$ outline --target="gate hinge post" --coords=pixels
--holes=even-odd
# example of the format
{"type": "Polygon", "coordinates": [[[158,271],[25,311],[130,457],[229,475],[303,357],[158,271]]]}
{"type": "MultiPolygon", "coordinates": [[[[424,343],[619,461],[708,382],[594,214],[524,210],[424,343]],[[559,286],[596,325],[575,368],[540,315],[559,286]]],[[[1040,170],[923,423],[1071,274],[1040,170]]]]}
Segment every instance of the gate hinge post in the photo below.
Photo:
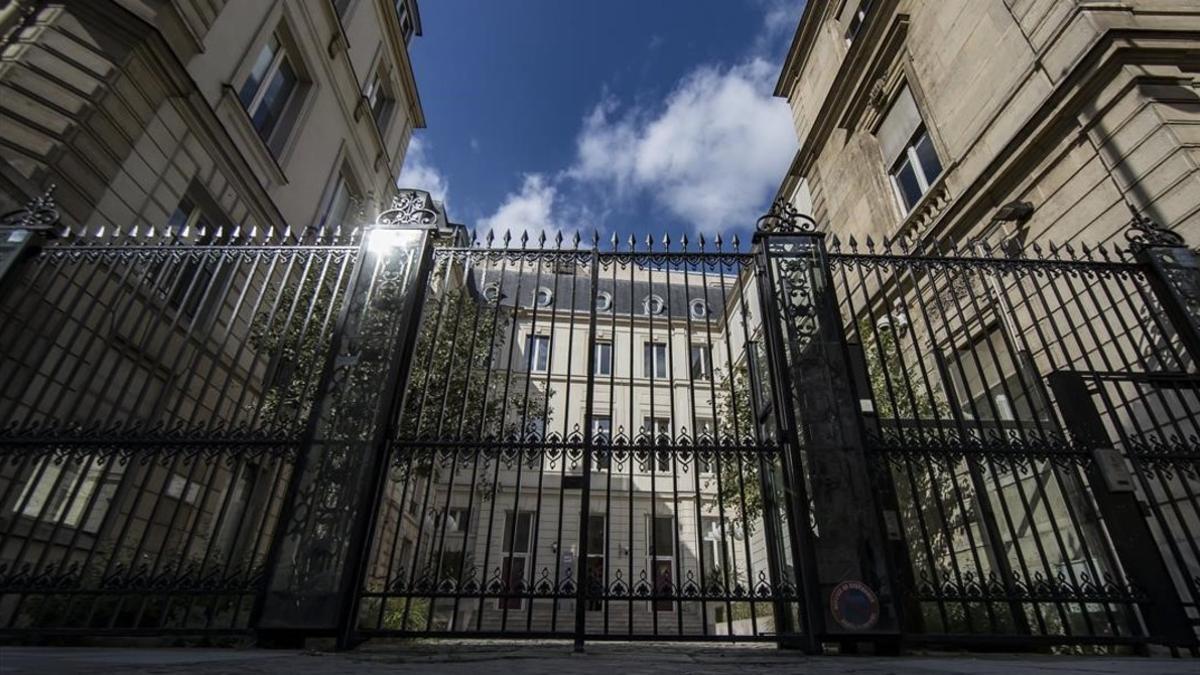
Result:
{"type": "Polygon", "coordinates": [[[767,339],[771,342],[773,390],[780,414],[791,421],[782,427],[794,430],[786,440],[796,465],[791,474],[791,490],[807,503],[794,505],[803,521],[791,520],[804,549],[798,552],[805,589],[806,627],[817,651],[822,639],[861,638],[896,634],[901,614],[892,562],[894,557],[886,537],[878,491],[885,488],[866,454],[865,432],[851,365],[851,357],[822,232],[817,232],[815,221],[780,201],[758,222],[755,240],[766,275],[761,286],[767,339]],[[858,594],[869,599],[877,610],[870,626],[841,625],[833,608],[839,597],[858,594]],[[810,504],[820,537],[813,537],[807,516],[810,504]]]}

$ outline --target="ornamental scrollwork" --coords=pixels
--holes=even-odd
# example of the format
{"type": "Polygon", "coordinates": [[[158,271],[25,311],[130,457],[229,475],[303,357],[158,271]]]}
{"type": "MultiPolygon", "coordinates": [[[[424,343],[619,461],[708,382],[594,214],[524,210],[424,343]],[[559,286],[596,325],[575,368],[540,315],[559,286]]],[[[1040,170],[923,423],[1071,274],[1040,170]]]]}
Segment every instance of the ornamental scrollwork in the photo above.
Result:
{"type": "Polygon", "coordinates": [[[1168,228],[1163,227],[1153,220],[1134,210],[1132,218],[1128,224],[1125,236],[1131,251],[1137,252],[1150,247],[1185,247],[1185,241],[1180,234],[1168,228]]]}
{"type": "Polygon", "coordinates": [[[767,213],[760,217],[756,223],[756,231],[765,234],[790,234],[812,232],[816,232],[816,223],[810,216],[803,214],[790,203],[781,198],[776,200],[767,213]]]}
{"type": "Polygon", "coordinates": [[[25,230],[41,232],[49,234],[56,234],[61,220],[61,216],[53,196],[55,186],[51,185],[45,192],[26,204],[21,208],[0,216],[0,231],[7,230],[25,230]]]}
{"type": "Polygon", "coordinates": [[[415,190],[402,190],[392,198],[391,206],[380,213],[376,220],[379,225],[430,225],[436,223],[438,219],[438,213],[428,192],[415,190]]]}

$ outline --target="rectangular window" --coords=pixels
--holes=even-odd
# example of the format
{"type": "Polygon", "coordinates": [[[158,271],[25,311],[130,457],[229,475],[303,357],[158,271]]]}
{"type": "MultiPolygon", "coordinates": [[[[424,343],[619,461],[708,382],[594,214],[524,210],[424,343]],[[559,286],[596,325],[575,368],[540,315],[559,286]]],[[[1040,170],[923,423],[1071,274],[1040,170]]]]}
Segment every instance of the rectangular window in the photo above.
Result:
{"type": "Polygon", "coordinates": [[[469,520],[469,511],[465,508],[450,508],[447,513],[446,531],[449,533],[461,534],[467,531],[469,520]]]}
{"type": "Polygon", "coordinates": [[[646,342],[644,345],[644,375],[650,378],[659,379],[668,377],[668,353],[666,343],[656,342],[646,342]]]}
{"type": "Polygon", "coordinates": [[[386,79],[386,73],[383,67],[378,67],[364,94],[371,111],[372,116],[381,134],[386,130],[393,109],[394,99],[389,90],[386,79]]]}
{"type": "MultiPolygon", "coordinates": [[[[525,592],[526,560],[532,548],[533,513],[526,511],[517,512],[514,529],[514,513],[510,511],[505,514],[502,545],[503,556],[502,567],[502,576],[505,593],[520,594],[525,592]]],[[[523,609],[523,597],[500,597],[498,601],[497,609],[523,609]]]]}
{"type": "Polygon", "coordinates": [[[111,502],[121,475],[115,471],[107,471],[97,463],[85,468],[75,461],[59,463],[47,459],[34,466],[14,506],[24,516],[39,520],[44,523],[60,523],[69,527],[79,527],[88,532],[96,532],[111,502]],[[84,512],[90,505],[90,511],[84,512]]]}
{"type": "MultiPolygon", "coordinates": [[[[643,430],[647,442],[654,445],[668,445],[672,444],[670,421],[668,417],[643,417],[643,430]]],[[[655,461],[655,467],[658,472],[669,472],[671,468],[671,453],[666,449],[654,451],[655,461]]]]}
{"type": "Polygon", "coordinates": [[[706,578],[710,577],[721,579],[720,572],[723,563],[721,530],[719,517],[713,517],[703,516],[701,520],[702,526],[702,533],[704,545],[702,551],[703,560],[706,578]]]}
{"type": "Polygon", "coordinates": [[[255,61],[250,73],[239,91],[239,98],[250,117],[254,127],[264,141],[268,141],[277,127],[291,98],[298,88],[299,78],[287,54],[279,35],[275,33],[263,47],[255,61]]]}
{"type": "MultiPolygon", "coordinates": [[[[606,588],[605,568],[606,539],[605,534],[605,515],[589,514],[586,569],[589,586],[588,591],[589,595],[600,595],[604,593],[606,588]]],[[[587,611],[600,611],[602,607],[602,601],[598,599],[588,599],[587,611]]]]}
{"type": "Polygon", "coordinates": [[[595,375],[612,376],[613,354],[613,342],[596,342],[594,347],[595,353],[595,375]]]}
{"type": "Polygon", "coordinates": [[[905,84],[901,86],[883,119],[876,133],[883,162],[888,171],[897,198],[906,213],[910,211],[941,174],[942,166],[928,134],[922,117],[909,87],[905,84]]]}
{"type": "Polygon", "coordinates": [[[860,31],[870,12],[873,4],[873,0],[848,0],[846,8],[851,12],[847,20],[847,28],[845,34],[845,38],[848,44],[852,43],[855,38],[860,31]],[[853,6],[857,3],[857,7],[853,6]]]}
{"type": "MultiPolygon", "coordinates": [[[[695,439],[697,444],[711,446],[718,443],[715,425],[712,419],[702,418],[697,418],[695,439]]],[[[701,474],[711,474],[715,473],[716,459],[716,451],[698,451],[697,456],[698,467],[701,474]]]]}
{"type": "Polygon", "coordinates": [[[527,369],[531,372],[547,372],[549,368],[550,358],[550,336],[533,335],[528,337],[527,346],[527,369]]]}
{"type": "MultiPolygon", "coordinates": [[[[655,595],[671,595],[675,547],[675,528],[673,516],[654,516],[651,528],[647,526],[647,549],[653,571],[655,595]]],[[[673,611],[673,601],[660,598],[653,601],[653,611],[673,611]]]]}
{"type": "Polygon", "coordinates": [[[592,441],[602,446],[596,452],[595,469],[604,471],[609,470],[611,465],[611,454],[607,446],[611,444],[612,438],[612,421],[610,416],[593,415],[591,423],[591,433],[592,441]]]}
{"type": "Polygon", "coordinates": [[[395,6],[401,31],[406,45],[410,40],[414,33],[414,27],[409,9],[407,0],[395,0],[395,6]]]}
{"type": "Polygon", "coordinates": [[[942,166],[925,129],[922,125],[907,145],[891,170],[891,176],[897,196],[905,207],[905,212],[910,211],[930,188],[942,171],[942,166]]]}
{"type": "Polygon", "coordinates": [[[316,229],[333,228],[348,224],[347,219],[354,204],[359,198],[356,191],[347,177],[345,170],[340,170],[332,194],[316,229]]]}
{"type": "Polygon", "coordinates": [[[711,376],[711,351],[709,345],[693,344],[690,348],[690,358],[691,376],[693,380],[708,380],[711,376]]]}
{"type": "MultiPolygon", "coordinates": [[[[192,256],[184,255],[180,261],[163,263],[153,275],[170,308],[181,312],[188,317],[195,317],[206,295],[214,295],[209,288],[215,275],[215,264],[202,255],[192,256]]],[[[214,229],[212,221],[192,197],[185,195],[167,222],[168,230],[176,241],[204,245],[212,243],[214,236],[214,229]]]]}

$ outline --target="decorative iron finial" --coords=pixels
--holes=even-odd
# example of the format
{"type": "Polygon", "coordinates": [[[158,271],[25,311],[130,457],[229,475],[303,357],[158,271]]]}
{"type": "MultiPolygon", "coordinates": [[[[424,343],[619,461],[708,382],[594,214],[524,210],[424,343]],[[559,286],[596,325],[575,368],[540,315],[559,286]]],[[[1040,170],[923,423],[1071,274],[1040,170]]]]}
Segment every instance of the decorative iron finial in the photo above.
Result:
{"type": "Polygon", "coordinates": [[[780,233],[787,234],[791,233],[812,232],[816,231],[816,222],[809,216],[801,213],[789,202],[781,198],[776,200],[768,212],[756,221],[756,230],[761,233],[776,234],[780,233]]]}
{"type": "Polygon", "coordinates": [[[1133,217],[1127,225],[1125,237],[1129,244],[1129,250],[1136,252],[1151,247],[1185,247],[1185,241],[1180,234],[1170,229],[1163,227],[1151,219],[1139,213],[1134,207],[1130,206],[1133,217]]]}
{"type": "Polygon", "coordinates": [[[57,187],[52,183],[43,194],[33,199],[21,208],[0,216],[0,230],[27,230],[41,232],[57,236],[61,217],[52,194],[57,187]]]}
{"type": "Polygon", "coordinates": [[[437,222],[438,215],[433,205],[432,198],[428,192],[413,190],[402,190],[393,197],[391,207],[381,212],[375,222],[385,225],[428,225],[437,222]]]}

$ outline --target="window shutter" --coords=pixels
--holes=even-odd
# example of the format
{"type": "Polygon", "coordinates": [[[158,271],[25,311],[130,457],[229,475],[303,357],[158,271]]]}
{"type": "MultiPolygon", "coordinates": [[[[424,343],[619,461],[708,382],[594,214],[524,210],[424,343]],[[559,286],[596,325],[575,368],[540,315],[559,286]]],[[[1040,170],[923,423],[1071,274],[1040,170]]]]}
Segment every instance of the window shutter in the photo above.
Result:
{"type": "Polygon", "coordinates": [[[879,141],[881,153],[886,168],[890,169],[922,122],[920,115],[909,89],[905,84],[886,115],[876,134],[879,141]]]}

